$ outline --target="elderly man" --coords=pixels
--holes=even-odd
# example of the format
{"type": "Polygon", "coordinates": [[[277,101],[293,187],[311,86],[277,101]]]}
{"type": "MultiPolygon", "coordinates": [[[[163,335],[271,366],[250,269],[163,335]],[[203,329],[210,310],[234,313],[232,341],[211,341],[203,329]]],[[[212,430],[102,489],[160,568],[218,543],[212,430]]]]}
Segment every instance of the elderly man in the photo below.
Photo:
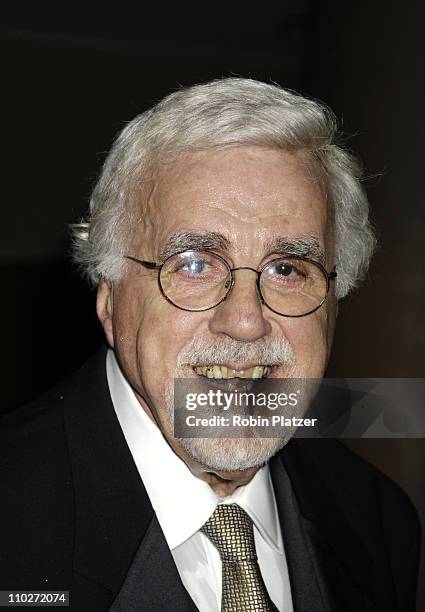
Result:
{"type": "Polygon", "coordinates": [[[244,79],[224,79],[177,91],[129,123],[114,143],[92,196],[88,221],[74,227],[76,258],[97,288],[97,313],[109,345],[62,385],[36,403],[17,412],[4,423],[8,436],[2,447],[7,457],[2,473],[1,589],[69,590],[72,610],[215,611],[414,611],[419,533],[416,515],[405,495],[388,479],[335,441],[259,437],[219,438],[175,437],[173,429],[173,387],[175,379],[321,379],[326,369],[335,327],[337,304],[363,277],[374,248],[374,236],[368,221],[368,207],[356,161],[334,143],[335,120],[321,105],[272,85],[244,79]]]}

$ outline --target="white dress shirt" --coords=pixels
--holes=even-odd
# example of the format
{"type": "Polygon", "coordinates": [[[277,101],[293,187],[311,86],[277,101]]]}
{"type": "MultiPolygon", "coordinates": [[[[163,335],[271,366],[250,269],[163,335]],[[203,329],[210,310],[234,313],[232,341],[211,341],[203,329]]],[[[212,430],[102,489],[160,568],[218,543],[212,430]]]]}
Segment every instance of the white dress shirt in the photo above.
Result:
{"type": "Polygon", "coordinates": [[[219,612],[221,607],[221,562],[217,549],[199,530],[212,514],[219,503],[236,503],[244,509],[253,521],[255,542],[260,569],[268,592],[276,607],[282,612],[293,612],[289,578],[275,498],[268,465],[261,468],[247,485],[238,487],[233,495],[225,498],[218,497],[210,486],[202,480],[194,476],[187,466],[173,451],[154,422],[147,415],[121,372],[113,351],[109,349],[107,357],[107,377],[113,405],[128,445],[169,547],[184,586],[201,612],[219,612]]]}

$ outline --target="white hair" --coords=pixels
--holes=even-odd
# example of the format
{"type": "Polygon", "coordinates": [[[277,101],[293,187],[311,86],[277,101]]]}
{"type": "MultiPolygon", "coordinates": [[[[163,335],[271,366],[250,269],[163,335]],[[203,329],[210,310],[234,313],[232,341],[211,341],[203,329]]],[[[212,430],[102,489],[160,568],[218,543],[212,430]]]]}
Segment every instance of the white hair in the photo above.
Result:
{"type": "Polygon", "coordinates": [[[74,259],[95,285],[103,278],[112,282],[119,280],[123,273],[125,261],[123,257],[131,235],[131,203],[134,197],[149,180],[161,160],[180,153],[233,144],[257,145],[290,151],[303,151],[314,163],[333,210],[335,241],[335,260],[338,274],[336,287],[337,297],[342,298],[359,283],[367,271],[376,243],[374,233],[369,220],[369,205],[361,182],[362,172],[359,163],[351,154],[336,144],[337,124],[334,114],[322,104],[276,86],[250,79],[226,78],[181,89],[167,96],[151,109],[139,115],[128,124],[117,137],[106,159],[99,179],[93,190],[87,219],[72,226],[74,259]]]}

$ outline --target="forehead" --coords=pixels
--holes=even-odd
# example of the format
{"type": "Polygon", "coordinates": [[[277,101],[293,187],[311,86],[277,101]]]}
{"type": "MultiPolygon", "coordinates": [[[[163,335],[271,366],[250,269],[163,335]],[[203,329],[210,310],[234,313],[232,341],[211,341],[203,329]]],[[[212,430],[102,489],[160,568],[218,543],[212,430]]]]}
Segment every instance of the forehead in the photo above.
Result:
{"type": "Polygon", "coordinates": [[[152,243],[160,250],[169,237],[182,231],[219,232],[227,238],[231,249],[240,252],[252,251],[253,239],[256,245],[269,244],[273,237],[297,238],[314,235],[324,247],[328,225],[328,213],[325,196],[306,159],[300,154],[255,146],[233,146],[183,154],[175,159],[161,164],[144,214],[152,243]]]}

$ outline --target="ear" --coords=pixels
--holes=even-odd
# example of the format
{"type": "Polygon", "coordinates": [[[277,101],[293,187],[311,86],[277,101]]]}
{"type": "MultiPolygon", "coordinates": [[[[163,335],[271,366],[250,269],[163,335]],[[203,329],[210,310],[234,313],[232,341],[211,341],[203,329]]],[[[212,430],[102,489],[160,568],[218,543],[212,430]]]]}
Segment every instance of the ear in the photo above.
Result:
{"type": "Polygon", "coordinates": [[[97,315],[102,326],[107,340],[112,349],[114,346],[112,317],[113,313],[113,298],[112,285],[103,280],[100,283],[97,290],[96,309],[97,315]]]}

